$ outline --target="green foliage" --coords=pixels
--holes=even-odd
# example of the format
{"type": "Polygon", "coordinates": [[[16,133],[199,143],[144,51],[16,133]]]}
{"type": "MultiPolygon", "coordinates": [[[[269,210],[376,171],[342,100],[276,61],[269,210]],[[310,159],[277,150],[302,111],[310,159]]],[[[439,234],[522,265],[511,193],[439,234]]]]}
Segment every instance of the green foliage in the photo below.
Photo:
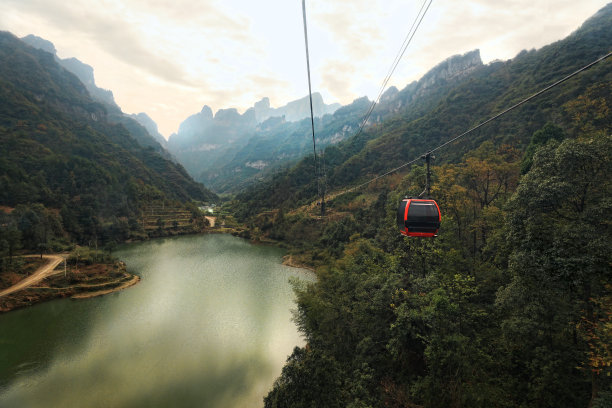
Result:
{"type": "MultiPolygon", "coordinates": [[[[375,111],[384,121],[365,129],[358,137],[353,137],[325,149],[328,190],[343,189],[363,182],[412,160],[428,150],[458,135],[608,52],[612,38],[610,5],[567,38],[536,51],[523,52],[512,60],[495,63],[475,69],[462,80],[438,84],[439,90],[416,95],[410,93],[411,85],[402,90],[409,96],[399,113],[389,106],[387,111],[380,107],[375,111]]],[[[506,144],[523,151],[530,142],[532,135],[550,122],[564,129],[566,136],[575,137],[585,132],[608,131],[612,128],[610,110],[612,103],[612,72],[608,67],[610,62],[603,62],[571,80],[489,124],[438,154],[437,164],[458,163],[467,152],[478,148],[485,140],[492,140],[495,146],[506,144]]],[[[317,189],[312,155],[302,159],[294,166],[273,174],[263,183],[248,188],[236,197],[243,207],[237,214],[242,218],[249,217],[263,210],[283,207],[292,208],[316,199],[317,189]]]]}
{"type": "Polygon", "coordinates": [[[538,147],[540,147],[546,144],[551,140],[555,140],[559,142],[564,139],[564,134],[562,129],[551,123],[547,123],[543,128],[535,132],[532,137],[530,143],[527,147],[521,165],[521,173],[524,174],[528,172],[532,165],[533,156],[538,147]]]}
{"type": "Polygon", "coordinates": [[[587,347],[577,328],[583,316],[587,321],[594,321],[593,299],[607,293],[604,283],[609,282],[612,259],[609,248],[612,237],[608,224],[612,216],[610,201],[612,194],[611,174],[612,138],[607,136],[576,140],[567,140],[557,146],[548,144],[536,152],[532,169],[526,175],[510,203],[509,238],[513,248],[510,266],[513,281],[500,292],[499,303],[507,312],[502,327],[509,346],[524,362],[533,362],[524,368],[533,385],[528,394],[528,398],[552,401],[562,395],[569,401],[585,400],[585,383],[601,381],[595,375],[593,379],[581,377],[575,370],[586,360],[585,353],[587,347]],[[575,374],[559,376],[560,371],[575,374]]]}
{"type": "Polygon", "coordinates": [[[94,249],[86,247],[78,247],[73,251],[71,252],[67,260],[69,264],[74,265],[91,265],[95,263],[113,263],[117,261],[109,252],[94,249]]]}
{"type": "MultiPolygon", "coordinates": [[[[612,261],[609,254],[610,182],[612,138],[597,135],[545,144],[536,149],[532,167],[518,183],[519,155],[511,148],[485,143],[465,156],[462,163],[437,167],[436,193],[446,214],[437,240],[408,240],[395,234],[394,211],[403,189],[381,193],[376,200],[321,228],[313,253],[321,250],[328,254],[328,265],[317,268],[318,282],[295,286],[299,304],[294,318],[307,342],[306,348],[296,349],[266,400],[266,407],[321,406],[423,407],[581,407],[591,402],[603,406],[609,397],[609,346],[612,342],[609,267],[612,261]],[[367,221],[376,224],[372,234],[363,229],[367,221]]],[[[269,232],[279,224],[303,227],[309,218],[277,212],[269,232]]],[[[405,179],[405,183],[420,179],[423,169],[417,167],[405,179]]],[[[336,211],[353,204],[345,201],[336,211]]],[[[296,245],[300,241],[286,237],[296,245]]]]}
{"type": "MultiPolygon", "coordinates": [[[[265,402],[267,407],[354,406],[387,407],[604,407],[611,401],[612,290],[610,273],[612,141],[609,108],[612,104],[611,72],[604,63],[488,126],[452,149],[446,149],[434,168],[432,193],[442,209],[442,226],[436,239],[407,239],[396,233],[395,209],[402,195],[418,195],[424,187],[424,167],[415,165],[404,177],[396,175],[332,201],[328,219],[318,219],[301,206],[313,200],[317,190],[310,157],[241,195],[234,205],[239,217],[292,246],[295,252],[310,254],[319,279],[315,284],[296,287],[298,305],[295,320],[308,345],[295,351],[265,402]],[[262,211],[275,212],[275,217],[261,217],[262,211]]],[[[612,5],[607,6],[570,37],[537,51],[522,52],[512,61],[495,63],[474,71],[470,78],[440,92],[419,115],[401,114],[370,128],[363,144],[350,140],[327,149],[329,186],[342,188],[388,170],[464,130],[608,51],[612,33],[612,5]]]]}
{"type": "Polygon", "coordinates": [[[53,212],[61,226],[37,221],[40,211],[31,206],[32,212],[17,215],[23,224],[20,228],[25,248],[36,249],[41,242],[48,243],[48,237],[41,237],[42,233],[66,234],[75,241],[85,243],[110,240],[122,241],[128,238],[125,220],[137,219],[145,205],[152,201],[167,200],[189,201],[215,199],[214,195],[190,178],[182,167],[163,157],[151,146],[145,146],[142,127],[134,126],[132,119],[120,119],[112,109],[93,101],[77,78],[58,65],[50,54],[31,48],[10,34],[3,31],[0,35],[0,205],[11,207],[41,205],[53,212]],[[47,227],[46,231],[36,230],[26,225],[47,227]]]}

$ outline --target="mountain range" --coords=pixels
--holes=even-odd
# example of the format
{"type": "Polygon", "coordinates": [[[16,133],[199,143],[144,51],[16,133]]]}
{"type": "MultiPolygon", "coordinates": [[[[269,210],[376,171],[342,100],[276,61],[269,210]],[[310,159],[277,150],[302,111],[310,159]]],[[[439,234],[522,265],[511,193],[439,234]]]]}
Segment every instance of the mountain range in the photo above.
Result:
{"type": "MultiPolygon", "coordinates": [[[[177,133],[171,135],[168,141],[168,149],[186,168],[193,177],[209,185],[220,192],[236,191],[242,183],[272,165],[303,156],[305,139],[292,137],[294,143],[287,149],[283,149],[285,142],[276,137],[271,143],[277,147],[266,156],[253,154],[255,152],[264,152],[269,145],[270,131],[283,124],[292,129],[292,124],[310,116],[309,98],[305,97],[291,102],[279,108],[271,108],[269,99],[264,97],[241,115],[236,109],[221,109],[214,114],[209,106],[204,106],[200,112],[190,116],[181,123],[177,133]]],[[[313,93],[313,111],[317,117],[330,114],[340,108],[339,104],[325,104],[320,93],[313,93]]]]}
{"type": "MultiPolygon", "coordinates": [[[[211,109],[206,105],[200,113],[191,116],[182,123],[177,134],[171,136],[167,148],[186,168],[195,179],[204,183],[220,193],[235,193],[251,183],[266,176],[312,152],[312,138],[308,97],[292,102],[281,108],[273,109],[269,107],[269,100],[265,97],[241,116],[235,109],[221,110],[213,117],[211,109]]],[[[421,80],[413,82],[400,91],[394,87],[389,88],[382,96],[378,105],[366,124],[370,126],[400,112],[407,112],[414,117],[426,111],[434,100],[449,87],[465,79],[474,71],[483,65],[478,50],[451,57],[430,70],[421,80]]],[[[317,147],[321,149],[338,143],[356,134],[367,110],[373,104],[365,96],[346,106],[326,105],[319,93],[313,93],[317,147]]]]}
{"type": "Polygon", "coordinates": [[[172,202],[182,205],[193,200],[207,201],[215,200],[216,196],[199,183],[194,182],[182,166],[169,159],[169,155],[137,121],[122,114],[120,109],[112,102],[112,93],[97,91],[89,67],[75,60],[59,62],[47,43],[39,43],[36,48],[25,43],[36,39],[21,40],[6,31],[0,34],[0,206],[11,207],[40,204],[61,214],[65,231],[77,240],[84,240],[93,235],[100,237],[100,230],[122,224],[127,229],[138,229],[138,220],[146,206],[156,203],[172,202]],[[80,77],[72,73],[64,64],[81,73],[80,77]],[[41,44],[49,50],[39,49],[41,44]]]}
{"type": "MultiPolygon", "coordinates": [[[[523,50],[513,59],[482,64],[477,50],[447,59],[432,69],[418,81],[411,83],[401,90],[391,88],[387,90],[374,110],[363,132],[359,134],[354,130],[365,109],[346,117],[345,125],[352,127],[353,131],[343,140],[325,149],[326,183],[328,190],[341,189],[367,180],[401,165],[454,137],[609,52],[612,41],[612,5],[608,5],[588,20],[577,30],[566,38],[536,50],[523,50]]],[[[519,108],[436,154],[438,163],[458,162],[467,153],[489,139],[496,145],[508,144],[520,150],[527,148],[532,134],[550,121],[561,126],[571,135],[578,131],[571,112],[580,104],[593,99],[610,102],[612,74],[608,63],[604,63],[552,90],[534,101],[519,108]]],[[[263,183],[258,183],[237,196],[250,214],[265,208],[292,207],[307,200],[313,200],[318,190],[311,156],[286,169],[275,173],[263,183]]],[[[323,139],[328,135],[336,135],[330,124],[334,122],[335,130],[342,121],[325,123],[327,116],[319,122],[319,135],[323,139]]],[[[610,129],[610,114],[592,122],[601,128],[610,129]]],[[[330,116],[336,118],[344,112],[345,106],[330,116]]],[[[303,137],[307,131],[306,124],[301,131],[303,137]]],[[[595,115],[587,109],[585,116],[595,115]]]]}

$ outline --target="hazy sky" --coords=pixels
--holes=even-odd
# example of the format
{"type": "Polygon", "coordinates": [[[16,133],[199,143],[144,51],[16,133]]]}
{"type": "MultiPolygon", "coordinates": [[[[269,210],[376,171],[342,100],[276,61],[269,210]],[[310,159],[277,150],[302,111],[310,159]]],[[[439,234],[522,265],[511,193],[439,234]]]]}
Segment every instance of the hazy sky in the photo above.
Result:
{"type": "MultiPolygon", "coordinates": [[[[61,58],[75,57],[94,67],[97,86],[112,90],[119,105],[125,113],[145,112],[157,122],[161,133],[168,137],[187,116],[200,111],[205,103],[215,110],[234,107],[242,112],[266,95],[274,108],[307,95],[307,84],[301,4],[298,0],[0,0],[0,28],[21,37],[32,33],[53,42],[61,58]]],[[[484,62],[512,58],[523,49],[537,48],[565,37],[606,4],[608,0],[435,0],[389,84],[401,88],[447,57],[479,48],[484,62]]],[[[348,103],[360,96],[376,97],[382,82],[423,2],[419,0],[306,0],[313,90],[321,92],[326,102],[348,103]]]]}

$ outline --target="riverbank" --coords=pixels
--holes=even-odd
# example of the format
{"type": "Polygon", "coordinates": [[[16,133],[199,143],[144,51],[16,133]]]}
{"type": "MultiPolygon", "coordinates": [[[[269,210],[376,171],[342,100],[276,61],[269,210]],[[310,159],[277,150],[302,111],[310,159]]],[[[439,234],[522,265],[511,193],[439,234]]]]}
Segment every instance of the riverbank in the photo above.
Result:
{"type": "Polygon", "coordinates": [[[75,299],[95,297],[115,292],[134,285],[140,281],[138,276],[128,273],[124,262],[115,262],[111,263],[96,263],[89,265],[78,265],[78,267],[72,266],[65,271],[63,263],[55,267],[51,274],[40,281],[12,293],[0,297],[0,313],[6,312],[55,299],[69,297],[75,299]]]}
{"type": "Polygon", "coordinates": [[[263,234],[252,234],[251,230],[245,226],[240,227],[223,228],[225,229],[223,231],[217,230],[218,232],[229,233],[234,236],[248,240],[251,244],[258,245],[268,245],[273,246],[294,252],[294,253],[283,256],[282,261],[283,265],[296,268],[309,270],[316,273],[316,267],[314,264],[311,253],[307,252],[300,252],[300,248],[294,247],[290,243],[269,238],[269,237],[263,234]]]}
{"type": "Polygon", "coordinates": [[[310,271],[315,272],[317,272],[315,268],[305,263],[298,259],[293,255],[288,254],[290,255],[285,255],[282,260],[282,264],[291,267],[310,270],[310,271]]]}

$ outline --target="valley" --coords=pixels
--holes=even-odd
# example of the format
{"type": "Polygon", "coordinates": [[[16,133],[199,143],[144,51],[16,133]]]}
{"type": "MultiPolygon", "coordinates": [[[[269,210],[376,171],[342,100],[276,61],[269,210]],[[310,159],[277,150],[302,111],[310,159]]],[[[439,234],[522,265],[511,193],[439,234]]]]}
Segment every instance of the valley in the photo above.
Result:
{"type": "MultiPolygon", "coordinates": [[[[0,31],[0,313],[0,405],[37,407],[102,404],[106,406],[316,407],[483,407],[534,408],[558,406],[600,408],[612,405],[612,230],[612,114],[612,2],[555,42],[517,52],[512,58],[482,61],[489,48],[464,50],[435,62],[418,78],[400,86],[383,86],[377,100],[362,95],[345,104],[331,103],[330,90],[343,88],[360,68],[364,42],[355,45],[352,63],[339,69],[315,59],[312,70],[325,71],[318,81],[328,87],[313,94],[313,117],[307,97],[271,105],[289,81],[264,70],[233,88],[221,89],[211,74],[221,60],[208,60],[206,44],[200,49],[201,69],[211,69],[210,79],[192,79],[193,69],[162,58],[138,48],[126,33],[122,60],[139,59],[138,75],[181,92],[191,92],[200,107],[187,114],[166,141],[151,113],[124,113],[113,92],[97,86],[93,67],[73,57],[62,58],[52,41],[0,31]],[[428,188],[442,215],[436,237],[406,237],[399,232],[409,227],[396,208],[404,197],[421,197],[428,188]],[[253,98],[245,110],[218,103],[232,92],[235,101],[253,98]],[[245,83],[261,83],[272,92],[253,97],[245,83]],[[433,154],[430,175],[422,155],[433,154]]],[[[313,37],[320,45],[332,17],[313,4],[313,37]]],[[[248,23],[229,18],[222,20],[228,29],[248,23]]],[[[327,33],[331,37],[353,25],[346,23],[327,33]]],[[[166,111],[174,110],[165,100],[155,102],[166,111]]],[[[247,62],[224,72],[231,77],[247,62]]]]}

